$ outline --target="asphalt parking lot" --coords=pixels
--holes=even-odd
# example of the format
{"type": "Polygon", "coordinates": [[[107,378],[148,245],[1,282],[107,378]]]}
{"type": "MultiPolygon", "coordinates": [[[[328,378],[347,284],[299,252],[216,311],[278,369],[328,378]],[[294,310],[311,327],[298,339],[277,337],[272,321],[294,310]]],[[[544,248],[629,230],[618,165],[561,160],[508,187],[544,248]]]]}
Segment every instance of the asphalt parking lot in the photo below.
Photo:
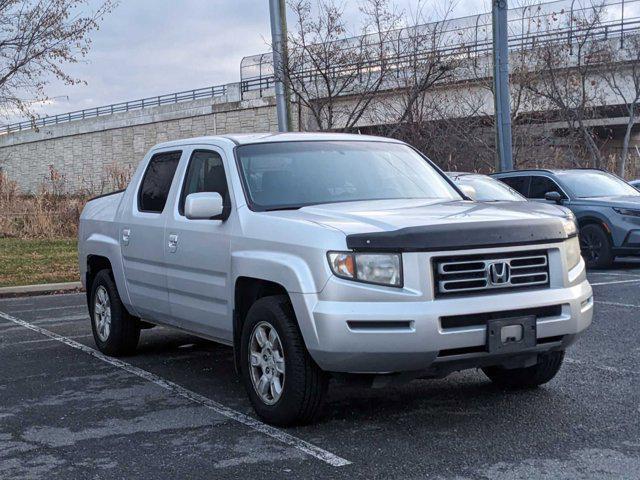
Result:
{"type": "Polygon", "coordinates": [[[163,328],[143,331],[138,355],[118,361],[98,354],[94,349],[84,294],[0,299],[0,479],[175,478],[350,478],[511,479],[640,478],[640,319],[640,263],[618,263],[614,270],[589,273],[596,297],[594,325],[568,353],[562,371],[550,384],[531,392],[504,392],[492,386],[480,372],[466,371],[441,380],[419,380],[399,387],[375,390],[337,385],[331,387],[324,415],[319,424],[283,430],[269,427],[256,420],[240,382],[233,370],[232,349],[163,328]]]}

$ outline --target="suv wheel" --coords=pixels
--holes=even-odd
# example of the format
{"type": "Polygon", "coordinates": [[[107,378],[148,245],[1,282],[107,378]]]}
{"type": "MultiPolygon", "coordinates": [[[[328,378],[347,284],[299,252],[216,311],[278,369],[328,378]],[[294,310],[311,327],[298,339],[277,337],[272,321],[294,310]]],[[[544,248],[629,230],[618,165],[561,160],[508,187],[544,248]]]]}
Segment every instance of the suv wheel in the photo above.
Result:
{"type": "Polygon", "coordinates": [[[286,296],[272,296],[259,299],[250,308],[242,329],[241,342],[241,369],[244,385],[256,413],[267,423],[284,426],[312,422],[318,415],[322,406],[328,383],[327,375],[318,367],[307,351],[289,300],[286,296]]]}
{"type": "Polygon", "coordinates": [[[546,383],[553,379],[560,369],[564,358],[564,351],[556,351],[540,356],[538,363],[530,367],[511,369],[496,366],[492,367],[486,367],[482,369],[486,376],[494,383],[502,387],[517,389],[533,388],[546,383]]]}
{"type": "Polygon", "coordinates": [[[130,355],[134,353],[139,340],[140,328],[138,319],[129,314],[122,303],[110,271],[105,269],[98,272],[92,284],[90,300],[90,313],[94,340],[99,350],[107,355],[116,356],[130,355]]]}
{"type": "Polygon", "coordinates": [[[600,226],[594,224],[590,224],[580,228],[580,241],[581,251],[588,268],[605,268],[610,267],[613,262],[613,256],[611,243],[607,234],[600,226]]]}

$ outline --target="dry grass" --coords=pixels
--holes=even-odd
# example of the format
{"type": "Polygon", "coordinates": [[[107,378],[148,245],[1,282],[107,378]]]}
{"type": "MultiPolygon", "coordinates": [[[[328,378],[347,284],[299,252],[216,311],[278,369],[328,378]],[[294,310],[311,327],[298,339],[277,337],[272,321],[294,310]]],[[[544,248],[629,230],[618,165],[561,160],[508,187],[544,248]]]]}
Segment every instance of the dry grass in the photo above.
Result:
{"type": "Polygon", "coordinates": [[[63,178],[51,168],[50,178],[40,186],[39,190],[36,194],[26,195],[20,193],[15,183],[9,180],[0,171],[0,237],[28,239],[55,239],[75,237],[77,233],[77,227],[79,216],[88,196],[84,195],[70,196],[63,193],[63,178]]]}
{"type": "Polygon", "coordinates": [[[0,287],[7,286],[75,281],[79,279],[76,241],[79,217],[86,201],[97,194],[124,188],[128,182],[131,172],[128,168],[114,168],[106,171],[106,179],[96,191],[81,194],[69,195],[65,185],[65,178],[51,167],[49,178],[43,183],[35,194],[26,195],[20,193],[15,182],[10,181],[0,170],[0,287]]]}
{"type": "Polygon", "coordinates": [[[132,172],[130,168],[107,168],[105,179],[97,191],[89,191],[79,194],[69,195],[65,183],[65,178],[51,166],[49,178],[41,184],[36,194],[26,195],[20,193],[15,182],[10,181],[0,170],[0,238],[5,237],[27,239],[64,239],[76,237],[79,217],[86,201],[93,196],[109,191],[125,188],[132,172]]]}

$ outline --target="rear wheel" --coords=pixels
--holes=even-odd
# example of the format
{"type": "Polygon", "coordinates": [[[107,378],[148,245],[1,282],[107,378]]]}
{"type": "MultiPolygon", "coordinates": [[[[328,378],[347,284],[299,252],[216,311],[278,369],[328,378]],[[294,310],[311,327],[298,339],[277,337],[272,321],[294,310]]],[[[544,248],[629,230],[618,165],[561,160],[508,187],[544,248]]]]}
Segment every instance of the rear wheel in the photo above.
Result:
{"type": "Polygon", "coordinates": [[[140,327],[138,319],[129,314],[122,303],[110,271],[105,269],[98,272],[92,284],[90,300],[90,311],[93,335],[98,349],[105,354],[113,356],[120,356],[133,354],[139,341],[140,327]]]}
{"type": "Polygon", "coordinates": [[[319,415],[327,388],[328,381],[327,376],[312,359],[307,351],[289,300],[286,296],[272,296],[259,299],[250,308],[242,329],[241,344],[241,369],[246,391],[258,416],[268,423],[284,426],[311,422],[319,415]]]}
{"type": "Polygon", "coordinates": [[[533,388],[546,383],[553,379],[560,369],[564,358],[564,351],[556,351],[540,356],[538,363],[530,367],[512,369],[508,369],[501,367],[486,367],[482,369],[486,376],[494,383],[500,386],[508,388],[519,389],[533,388]]]}
{"type": "Polygon", "coordinates": [[[580,241],[581,251],[588,268],[605,268],[610,267],[613,262],[613,256],[611,242],[607,234],[601,226],[593,224],[589,224],[580,229],[580,241]]]}

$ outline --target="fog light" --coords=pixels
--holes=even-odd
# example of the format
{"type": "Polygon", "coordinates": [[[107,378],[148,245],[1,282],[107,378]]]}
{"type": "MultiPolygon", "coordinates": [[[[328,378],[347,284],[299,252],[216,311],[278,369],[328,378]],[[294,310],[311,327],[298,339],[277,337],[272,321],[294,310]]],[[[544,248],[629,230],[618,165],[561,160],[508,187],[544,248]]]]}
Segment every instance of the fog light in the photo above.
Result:
{"type": "Polygon", "coordinates": [[[593,296],[591,296],[581,302],[581,310],[585,310],[585,309],[593,304],[593,296]]]}

